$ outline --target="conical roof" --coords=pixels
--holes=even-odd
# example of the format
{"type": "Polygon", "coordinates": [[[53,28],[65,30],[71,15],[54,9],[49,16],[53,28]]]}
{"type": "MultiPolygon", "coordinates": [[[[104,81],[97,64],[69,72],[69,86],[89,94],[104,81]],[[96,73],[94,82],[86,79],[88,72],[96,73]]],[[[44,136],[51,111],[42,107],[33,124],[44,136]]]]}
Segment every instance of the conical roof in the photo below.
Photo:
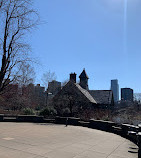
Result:
{"type": "Polygon", "coordinates": [[[80,78],[85,78],[89,79],[89,78],[84,68],[82,72],[79,77],[80,78]]]}

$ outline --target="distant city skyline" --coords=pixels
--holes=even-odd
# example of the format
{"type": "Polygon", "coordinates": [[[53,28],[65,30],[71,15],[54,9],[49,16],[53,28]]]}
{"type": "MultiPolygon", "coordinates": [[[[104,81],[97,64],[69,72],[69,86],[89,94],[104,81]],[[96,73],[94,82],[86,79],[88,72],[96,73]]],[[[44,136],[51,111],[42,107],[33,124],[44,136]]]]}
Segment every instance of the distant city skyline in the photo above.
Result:
{"type": "Polygon", "coordinates": [[[123,0],[113,1],[115,0],[88,0],[90,1],[82,0],[74,0],[70,1],[62,0],[56,0],[52,1],[46,0],[34,0],[34,6],[38,11],[43,23],[26,39],[31,43],[32,51],[32,57],[40,63],[35,66],[36,76],[36,83],[41,83],[41,77],[44,72],[49,70],[56,73],[57,80],[61,82],[69,78],[68,76],[72,71],[79,75],[82,71],[84,67],[89,77],[89,89],[110,89],[110,81],[115,78],[119,81],[120,88],[129,87],[133,89],[135,93],[141,92],[140,82],[141,78],[140,70],[141,64],[140,60],[141,56],[141,43],[140,45],[141,37],[141,22],[140,18],[141,10],[141,1],[137,0],[132,1],[128,0],[126,8],[123,0]],[[126,49],[127,53],[124,53],[125,40],[126,38],[126,49]],[[126,18],[126,34],[125,31],[125,16],[126,18]],[[125,8],[127,14],[125,15],[125,8]]]}

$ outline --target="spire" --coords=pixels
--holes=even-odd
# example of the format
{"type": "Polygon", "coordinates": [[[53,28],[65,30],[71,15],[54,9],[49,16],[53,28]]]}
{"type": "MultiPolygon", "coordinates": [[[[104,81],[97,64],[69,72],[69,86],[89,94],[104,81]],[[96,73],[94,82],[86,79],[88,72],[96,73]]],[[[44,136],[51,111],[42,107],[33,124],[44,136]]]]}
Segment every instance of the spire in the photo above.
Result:
{"type": "Polygon", "coordinates": [[[80,86],[85,89],[88,90],[89,89],[88,86],[88,80],[89,78],[84,68],[83,70],[79,77],[80,79],[80,86]]]}
{"type": "Polygon", "coordinates": [[[85,78],[89,79],[89,78],[85,70],[85,67],[79,77],[80,78],[85,78]]]}

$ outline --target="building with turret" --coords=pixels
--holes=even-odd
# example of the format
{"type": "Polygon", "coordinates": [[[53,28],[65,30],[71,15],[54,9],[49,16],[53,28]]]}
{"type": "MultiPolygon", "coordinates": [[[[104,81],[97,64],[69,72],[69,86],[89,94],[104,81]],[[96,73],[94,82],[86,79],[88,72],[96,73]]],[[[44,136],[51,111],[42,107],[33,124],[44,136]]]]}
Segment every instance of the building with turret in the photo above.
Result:
{"type": "Polygon", "coordinates": [[[79,85],[77,82],[76,84],[76,73],[71,73],[70,75],[70,79],[66,85],[52,98],[51,104],[57,109],[58,113],[63,109],[70,107],[69,108],[72,113],[73,112],[78,111],[84,109],[92,109],[96,107],[98,108],[101,107],[106,108],[114,105],[113,93],[112,90],[89,90],[88,84],[88,80],[89,78],[85,70],[85,68],[80,75],[79,77],[80,79],[79,85]]]}
{"type": "Polygon", "coordinates": [[[83,70],[79,77],[80,79],[80,86],[85,89],[88,90],[89,90],[88,85],[88,80],[89,78],[87,74],[86,73],[85,69],[83,69],[83,70]]]}

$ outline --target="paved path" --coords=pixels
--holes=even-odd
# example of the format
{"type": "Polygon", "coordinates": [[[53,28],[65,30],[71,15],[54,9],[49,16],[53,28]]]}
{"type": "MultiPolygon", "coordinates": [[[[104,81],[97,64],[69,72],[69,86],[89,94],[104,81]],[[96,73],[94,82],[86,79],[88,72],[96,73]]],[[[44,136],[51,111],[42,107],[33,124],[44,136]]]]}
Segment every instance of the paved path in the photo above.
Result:
{"type": "Polygon", "coordinates": [[[92,129],[82,127],[78,127],[70,126],[66,127],[62,125],[35,124],[29,123],[6,123],[0,122],[0,158],[137,158],[137,146],[131,142],[119,136],[109,133],[92,129]]]}

